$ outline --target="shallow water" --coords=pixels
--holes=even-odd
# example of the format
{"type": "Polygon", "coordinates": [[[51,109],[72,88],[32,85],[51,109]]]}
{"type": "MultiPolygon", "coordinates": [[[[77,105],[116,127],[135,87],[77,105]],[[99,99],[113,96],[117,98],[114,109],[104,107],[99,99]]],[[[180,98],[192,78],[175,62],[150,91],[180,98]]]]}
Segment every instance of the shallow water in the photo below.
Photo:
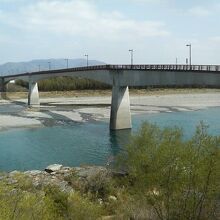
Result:
{"type": "MultiPolygon", "coordinates": [[[[55,163],[62,164],[68,166],[78,166],[84,164],[89,164],[104,165],[115,155],[119,152],[120,148],[127,144],[131,134],[131,130],[125,131],[110,132],[108,122],[90,122],[88,123],[49,127],[24,129],[16,129],[0,132],[0,170],[3,171],[20,170],[43,169],[48,165],[55,163]]],[[[133,127],[132,132],[136,132],[140,126],[144,121],[149,121],[157,124],[163,127],[176,125],[182,127],[186,138],[190,137],[196,126],[202,120],[210,126],[209,133],[216,135],[220,135],[220,108],[209,108],[209,109],[187,112],[178,112],[140,115],[132,117],[133,123],[133,127]]]]}

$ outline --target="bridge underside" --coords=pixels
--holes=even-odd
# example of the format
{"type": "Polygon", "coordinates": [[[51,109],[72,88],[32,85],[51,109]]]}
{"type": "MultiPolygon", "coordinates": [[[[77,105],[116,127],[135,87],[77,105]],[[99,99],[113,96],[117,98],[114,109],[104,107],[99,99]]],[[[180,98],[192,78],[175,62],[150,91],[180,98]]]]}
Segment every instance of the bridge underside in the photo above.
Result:
{"type": "Polygon", "coordinates": [[[10,80],[15,79],[21,79],[29,82],[29,86],[28,105],[32,107],[39,106],[40,104],[38,88],[37,83],[40,80],[46,79],[54,77],[65,76],[69,76],[85,78],[103,82],[107,84],[112,85],[112,99],[111,108],[110,125],[110,129],[114,130],[125,129],[129,129],[132,127],[131,122],[130,106],[129,93],[128,86],[161,86],[159,87],[168,86],[174,86],[176,87],[181,86],[181,87],[185,86],[204,87],[204,86],[211,87],[220,87],[220,73],[212,71],[213,72],[197,71],[174,71],[168,70],[164,71],[128,69],[122,70],[105,70],[97,70],[77,71],[73,72],[65,70],[62,72],[56,71],[52,73],[39,74],[27,75],[23,74],[23,75],[0,78],[0,89],[2,98],[5,98],[6,89],[6,85],[10,80]]]}

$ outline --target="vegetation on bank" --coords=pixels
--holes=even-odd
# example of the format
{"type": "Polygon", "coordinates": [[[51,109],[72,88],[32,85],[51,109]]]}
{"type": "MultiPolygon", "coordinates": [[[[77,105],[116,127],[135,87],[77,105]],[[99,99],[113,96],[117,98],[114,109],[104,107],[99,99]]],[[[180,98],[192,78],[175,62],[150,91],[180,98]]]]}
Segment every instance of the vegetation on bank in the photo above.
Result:
{"type": "MultiPolygon", "coordinates": [[[[92,80],[84,79],[80,78],[66,77],[57,77],[52,79],[42,80],[38,82],[39,91],[44,92],[56,92],[56,94],[65,92],[65,94],[71,94],[70,90],[71,91],[81,91],[82,94],[85,91],[99,91],[102,90],[103,93],[107,93],[109,95],[109,91],[111,90],[111,86],[103,83],[92,80]]],[[[146,86],[144,87],[129,87],[131,94],[140,95],[153,95],[176,94],[185,94],[200,93],[219,92],[220,90],[216,88],[207,88],[203,87],[199,88],[194,88],[192,87],[188,88],[174,87],[176,88],[162,87],[164,88],[156,87],[152,87],[146,86]]],[[[15,84],[8,84],[7,92],[11,92],[27,92],[29,86],[27,82],[20,80],[16,80],[15,84]]],[[[88,92],[87,96],[91,93],[88,92]]]]}
{"type": "MultiPolygon", "coordinates": [[[[82,90],[87,90],[92,89],[101,90],[108,89],[111,87],[110,86],[103,83],[98,82],[93,80],[84,79],[80,78],[66,77],[55,77],[57,78],[48,79],[40,81],[39,80],[38,86],[40,91],[63,91],[82,90]]],[[[28,83],[21,80],[16,80],[16,85],[20,85],[20,86],[28,88],[28,83]]]]}
{"type": "Polygon", "coordinates": [[[126,150],[124,154],[119,161],[125,166],[128,173],[126,180],[126,186],[129,197],[135,200],[140,204],[139,208],[132,207],[130,215],[136,215],[136,219],[147,218],[152,215],[156,219],[216,219],[217,211],[220,200],[220,137],[215,137],[208,135],[207,128],[202,122],[198,127],[193,137],[189,140],[184,140],[182,130],[178,128],[169,128],[161,129],[154,125],[144,124],[137,135],[133,139],[130,145],[126,150]]]}
{"type": "Polygon", "coordinates": [[[9,184],[3,178],[0,182],[0,220],[22,219],[26,220],[33,219],[49,220],[56,219],[81,219],[102,219],[103,216],[113,216],[112,219],[150,219],[171,220],[218,219],[220,199],[220,137],[217,137],[209,135],[206,126],[202,124],[198,126],[196,132],[190,140],[185,140],[183,136],[183,131],[179,128],[169,128],[161,129],[155,125],[144,123],[138,133],[132,137],[129,145],[115,161],[114,169],[118,175],[108,175],[105,173],[100,173],[96,175],[88,182],[81,182],[74,172],[66,178],[69,184],[73,187],[74,191],[68,193],[62,192],[57,188],[53,186],[44,187],[40,189],[33,186],[29,178],[24,175],[18,175],[15,182],[9,184]]]}

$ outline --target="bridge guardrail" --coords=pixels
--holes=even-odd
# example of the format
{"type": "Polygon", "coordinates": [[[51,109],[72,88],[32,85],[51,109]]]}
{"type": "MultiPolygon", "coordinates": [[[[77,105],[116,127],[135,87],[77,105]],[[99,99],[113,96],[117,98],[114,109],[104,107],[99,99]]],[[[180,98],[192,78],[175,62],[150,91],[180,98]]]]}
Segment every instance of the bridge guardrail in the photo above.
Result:
{"type": "MultiPolygon", "coordinates": [[[[150,64],[146,65],[106,65],[107,68],[112,69],[119,69],[125,70],[129,69],[134,70],[169,70],[188,71],[220,71],[220,65],[183,65],[157,64],[150,64]]],[[[95,65],[94,68],[96,67],[95,65]]]]}
{"type": "Polygon", "coordinates": [[[219,72],[220,74],[220,65],[184,65],[164,64],[159,64],[129,65],[113,65],[107,64],[109,65],[101,65],[84,67],[80,67],[65,69],[60,69],[47,71],[35,72],[28,72],[14,75],[0,76],[4,78],[9,78],[13,76],[17,76],[45,74],[50,74],[64,72],[64,71],[71,72],[77,71],[96,70],[149,70],[176,71],[185,71],[212,72],[219,72]]]}

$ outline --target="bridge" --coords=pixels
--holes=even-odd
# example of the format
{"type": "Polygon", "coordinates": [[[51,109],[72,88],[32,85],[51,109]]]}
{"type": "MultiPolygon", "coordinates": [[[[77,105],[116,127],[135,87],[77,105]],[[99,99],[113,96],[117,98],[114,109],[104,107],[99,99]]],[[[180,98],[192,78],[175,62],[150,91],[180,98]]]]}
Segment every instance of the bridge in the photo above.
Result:
{"type": "Polygon", "coordinates": [[[186,87],[220,87],[220,65],[100,65],[98,66],[93,66],[72,68],[64,69],[25,73],[13,75],[0,76],[0,89],[1,97],[5,98],[7,83],[13,80],[21,79],[29,83],[28,105],[34,107],[40,105],[40,102],[38,88],[38,81],[55,77],[67,76],[84,78],[94,80],[111,85],[112,87],[112,100],[111,105],[110,130],[127,129],[132,127],[131,121],[130,106],[129,91],[128,86],[155,86],[186,87]]]}

